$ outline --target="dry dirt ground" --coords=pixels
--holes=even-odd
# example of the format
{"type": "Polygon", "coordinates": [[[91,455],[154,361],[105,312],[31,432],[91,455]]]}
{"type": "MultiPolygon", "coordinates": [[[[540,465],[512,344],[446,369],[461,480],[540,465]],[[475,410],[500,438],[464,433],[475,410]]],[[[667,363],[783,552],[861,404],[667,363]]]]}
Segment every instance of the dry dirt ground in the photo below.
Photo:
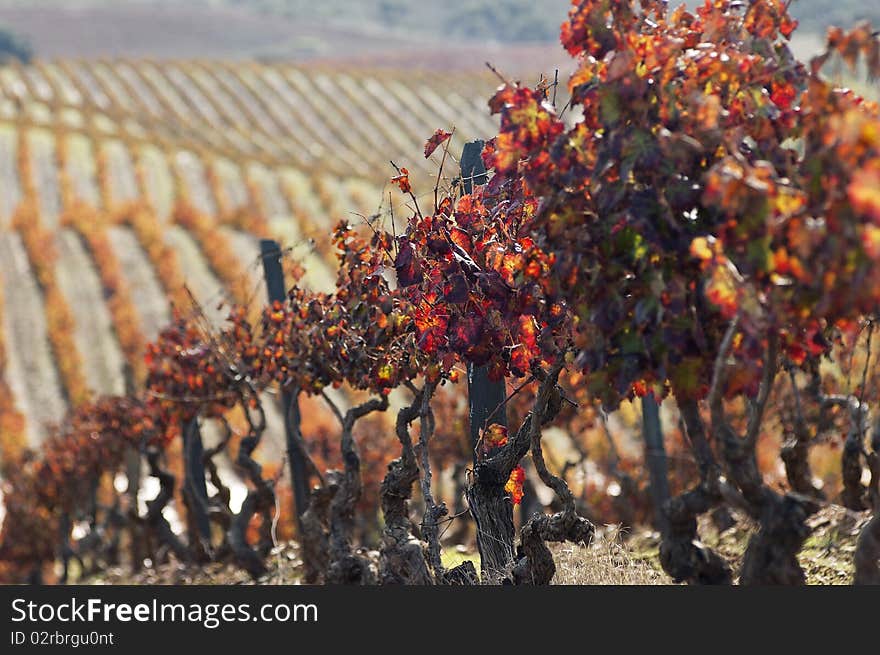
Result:
{"type": "MultiPolygon", "coordinates": [[[[567,544],[553,546],[557,567],[554,584],[577,585],[655,585],[672,584],[660,568],[658,554],[658,535],[649,531],[638,531],[628,537],[615,526],[602,526],[592,544],[586,547],[567,544]]],[[[824,585],[849,584],[852,579],[852,558],[858,533],[869,517],[868,513],[855,513],[831,504],[812,517],[809,523],[813,531],[799,557],[810,584],[824,585]]],[[[124,569],[112,569],[82,581],[91,584],[253,584],[247,574],[228,565],[218,564],[196,567],[172,563],[146,569],[134,575],[124,569]]],[[[737,525],[719,534],[708,521],[701,526],[701,534],[706,544],[715,548],[730,561],[736,572],[753,528],[745,518],[739,517],[737,525]]],[[[297,545],[291,542],[278,545],[269,558],[270,572],[258,584],[300,584],[302,560],[297,545]]],[[[462,546],[446,548],[444,556],[446,566],[453,566],[465,559],[473,559],[478,567],[478,557],[472,550],[462,546]]]]}

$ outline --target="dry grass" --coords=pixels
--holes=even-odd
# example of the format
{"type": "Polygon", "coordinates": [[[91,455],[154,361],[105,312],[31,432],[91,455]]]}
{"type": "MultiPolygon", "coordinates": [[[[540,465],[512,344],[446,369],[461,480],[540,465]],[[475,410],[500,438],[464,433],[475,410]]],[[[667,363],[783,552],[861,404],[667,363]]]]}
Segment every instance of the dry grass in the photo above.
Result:
{"type": "MultiPolygon", "coordinates": [[[[618,526],[601,526],[590,545],[550,544],[558,571],[551,583],[558,585],[669,585],[672,580],[660,569],[658,533],[640,530],[631,535],[623,535],[618,526]]],[[[835,505],[828,505],[808,520],[812,532],[798,557],[811,585],[850,584],[852,580],[852,558],[857,536],[870,516],[869,512],[855,513],[835,505]]],[[[82,581],[88,584],[253,584],[246,574],[231,564],[210,564],[206,566],[189,566],[172,562],[134,574],[122,567],[115,567],[82,581]]],[[[756,528],[744,517],[736,514],[737,525],[721,533],[717,532],[706,518],[701,519],[700,534],[706,543],[729,562],[736,577],[748,539],[756,528]]],[[[285,542],[277,547],[267,561],[270,572],[259,584],[300,584],[302,562],[298,546],[292,542],[285,542]]],[[[443,562],[448,569],[470,559],[479,571],[479,555],[471,548],[463,546],[444,547],[443,562]]],[[[373,551],[369,555],[377,562],[379,554],[373,551]]]]}
{"type": "Polygon", "coordinates": [[[552,583],[558,585],[665,585],[671,583],[669,577],[656,570],[649,561],[635,556],[624,542],[618,526],[606,526],[600,528],[589,546],[576,546],[572,544],[560,544],[551,548],[556,561],[557,571],[552,583]]]}

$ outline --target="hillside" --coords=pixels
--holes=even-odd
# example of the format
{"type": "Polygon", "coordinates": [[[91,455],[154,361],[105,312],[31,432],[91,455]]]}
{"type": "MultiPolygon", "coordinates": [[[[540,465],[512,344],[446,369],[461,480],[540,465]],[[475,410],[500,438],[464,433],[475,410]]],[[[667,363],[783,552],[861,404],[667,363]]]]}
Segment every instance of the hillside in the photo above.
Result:
{"type": "MultiPolygon", "coordinates": [[[[166,48],[170,56],[217,55],[219,50],[230,56],[241,55],[286,56],[356,50],[366,52],[379,48],[389,49],[407,45],[434,47],[451,42],[556,43],[560,24],[564,21],[569,4],[566,0],[456,0],[442,3],[410,2],[406,0],[326,0],[318,3],[307,0],[194,0],[185,4],[163,0],[0,0],[0,22],[31,37],[45,55],[86,54],[57,51],[70,45],[73,36],[79,34],[78,21],[97,38],[96,43],[81,42],[83,48],[113,48],[117,38],[131,56],[148,47],[153,55],[166,48]],[[75,28],[69,35],[57,28],[61,20],[75,28]],[[127,29],[140,19],[141,30],[127,29]],[[59,45],[48,38],[51,33],[62,40],[59,45]],[[212,34],[223,38],[208,39],[212,34]]],[[[801,35],[822,35],[830,25],[848,26],[864,18],[880,24],[880,4],[851,0],[794,0],[791,10],[801,23],[801,35]]],[[[685,1],[691,8],[701,4],[696,0],[685,1]]]]}
{"type": "MultiPolygon", "coordinates": [[[[565,18],[569,3],[563,0],[458,0],[442,3],[415,3],[404,0],[360,0],[355,3],[338,0],[315,3],[308,0],[222,0],[218,2],[207,1],[214,6],[220,4],[250,9],[256,12],[303,19],[315,19],[348,26],[367,25],[374,29],[441,34],[454,38],[483,39],[524,42],[531,41],[553,41],[557,39],[559,26],[565,18]]],[[[800,21],[803,32],[822,34],[831,25],[848,26],[859,20],[870,19],[876,24],[880,23],[880,4],[855,0],[793,0],[791,12],[800,21]]],[[[685,0],[685,4],[695,7],[702,3],[697,0],[685,0]]],[[[680,2],[672,0],[669,7],[675,7],[680,2]]]]}
{"type": "Polygon", "coordinates": [[[228,63],[182,60],[157,64],[144,60],[54,60],[0,68],[0,207],[0,343],[6,346],[5,380],[26,422],[29,442],[38,444],[44,433],[43,422],[60,420],[66,408],[88,393],[121,393],[126,365],[141,371],[144,341],[153,339],[170,314],[170,305],[190,306],[184,283],[213,321],[222,319],[221,299],[246,301],[261,293],[257,237],[273,237],[292,250],[291,260],[308,261],[307,283],[318,288],[332,282],[327,262],[333,259],[326,240],[333,223],[389,212],[383,186],[392,173],[389,156],[421,178],[436,175],[437,165],[420,157],[424,142],[437,126],[456,126],[455,149],[467,138],[489,135],[496,129],[483,104],[496,83],[489,74],[460,75],[397,73],[381,70],[228,63]]]}
{"type": "MultiPolygon", "coordinates": [[[[448,28],[449,16],[424,14],[422,8],[433,6],[426,3],[407,3],[420,11],[409,23],[396,20],[413,12],[401,12],[391,22],[361,17],[355,10],[363,9],[362,3],[309,3],[300,13],[268,13],[240,3],[195,1],[190,3],[173,3],[157,0],[106,3],[102,0],[21,2],[0,0],[0,26],[28,40],[40,57],[99,57],[103,56],[285,60],[379,58],[397,68],[428,65],[441,69],[481,67],[487,59],[504,68],[545,68],[566,60],[555,36],[566,9],[561,0],[550,2],[559,9],[552,21],[551,39],[526,42],[507,40],[503,34],[490,34],[491,19],[470,19],[463,24],[482,27],[469,34],[448,28]],[[324,13],[332,10],[332,19],[324,13]]],[[[523,12],[510,10],[511,15],[520,16],[523,12]]]]}

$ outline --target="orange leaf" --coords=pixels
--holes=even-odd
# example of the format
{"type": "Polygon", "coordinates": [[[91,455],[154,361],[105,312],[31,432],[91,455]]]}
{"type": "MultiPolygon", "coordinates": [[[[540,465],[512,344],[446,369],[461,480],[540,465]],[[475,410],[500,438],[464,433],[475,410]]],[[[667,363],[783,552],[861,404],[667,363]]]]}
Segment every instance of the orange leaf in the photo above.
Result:
{"type": "Polygon", "coordinates": [[[858,212],[868,215],[875,223],[880,224],[880,167],[870,168],[855,173],[847,189],[848,197],[854,209],[858,212]]]}
{"type": "Polygon", "coordinates": [[[409,179],[409,172],[407,168],[403,167],[400,170],[400,175],[391,178],[391,182],[397,185],[403,193],[411,193],[412,189],[409,179]]]}
{"type": "Polygon", "coordinates": [[[524,495],[524,490],[525,472],[522,466],[518,466],[512,471],[504,489],[506,493],[510,494],[514,505],[519,505],[521,502],[524,495]]]}
{"type": "Polygon", "coordinates": [[[438,128],[431,137],[425,144],[424,153],[426,159],[430,157],[439,145],[447,140],[451,137],[451,133],[438,128]]]}
{"type": "Polygon", "coordinates": [[[498,423],[493,423],[484,430],[482,436],[482,449],[486,455],[493,449],[502,447],[508,443],[508,427],[498,423]]]}

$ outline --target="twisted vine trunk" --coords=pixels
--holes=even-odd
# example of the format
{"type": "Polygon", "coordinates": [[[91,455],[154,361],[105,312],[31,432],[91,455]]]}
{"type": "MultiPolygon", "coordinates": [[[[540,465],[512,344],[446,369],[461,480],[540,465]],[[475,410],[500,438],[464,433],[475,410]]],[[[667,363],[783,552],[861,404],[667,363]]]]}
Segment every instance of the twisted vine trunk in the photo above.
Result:
{"type": "Polygon", "coordinates": [[[253,452],[259,444],[260,439],[259,435],[247,437],[241,441],[236,463],[245,473],[252,486],[243,502],[239,512],[233,517],[227,533],[228,542],[236,563],[243,568],[256,580],[268,571],[264,561],[271,545],[271,538],[267,539],[266,531],[271,524],[273,511],[275,504],[275,495],[271,484],[262,478],[262,468],[252,457],[253,452]],[[247,531],[252,518],[258,513],[262,515],[263,532],[261,542],[255,549],[247,542],[247,531]]]}
{"type": "Polygon", "coordinates": [[[473,477],[466,491],[469,507],[477,527],[477,543],[482,559],[483,583],[548,584],[555,573],[555,565],[546,541],[571,541],[578,543],[587,542],[593,533],[593,525],[576,514],[574,498],[564,480],[549,473],[544,462],[541,446],[541,427],[553,420],[561,408],[561,397],[556,383],[563,364],[557,363],[545,374],[541,374],[541,382],[533,409],[507,444],[491,457],[475,464],[473,477]],[[529,451],[540,477],[556,494],[564,509],[550,516],[537,512],[523,526],[520,552],[514,548],[514,532],[512,504],[504,489],[512,471],[529,451]]]}
{"type": "Polygon", "coordinates": [[[660,548],[661,565],[674,581],[692,584],[732,584],[732,573],[726,561],[699,541],[697,517],[720,505],[722,499],[719,468],[706,435],[705,426],[696,400],[684,398],[678,401],[680,413],[699,469],[700,481],[695,487],[667,501],[663,507],[666,522],[660,548]]]}
{"type": "Polygon", "coordinates": [[[778,585],[796,585],[805,584],[805,575],[797,560],[797,555],[811,531],[806,524],[806,519],[818,509],[818,505],[813,498],[796,494],[780,495],[765,485],[758,467],[753,444],[749,439],[738,436],[726,426],[719,428],[723,451],[730,475],[749,505],[749,513],[759,522],[759,530],[750,539],[744,556],[740,578],[741,584],[778,585]]]}
{"type": "Polygon", "coordinates": [[[380,551],[379,582],[385,584],[426,585],[435,582],[428,568],[424,545],[412,533],[408,507],[414,485],[420,476],[415,453],[409,431],[409,426],[420,415],[422,402],[426,393],[424,389],[417,393],[412,403],[399,412],[396,421],[396,434],[402,448],[401,456],[390,463],[380,488],[380,501],[385,523],[380,551]]]}
{"type": "Polygon", "coordinates": [[[472,478],[466,489],[466,499],[476,527],[476,538],[481,560],[482,579],[484,583],[497,584],[510,579],[510,573],[515,557],[514,541],[515,537],[512,503],[505,493],[504,488],[513,470],[528,452],[530,444],[530,426],[533,419],[530,415],[523,423],[517,432],[499,452],[491,457],[475,464],[472,478]]]}
{"type": "MultiPolygon", "coordinates": [[[[286,404],[285,420],[288,455],[295,449],[303,460],[306,473],[301,481],[307,490],[310,486],[312,476],[320,482],[311,490],[304,505],[304,511],[299,516],[298,533],[303,559],[304,579],[307,584],[317,584],[323,582],[330,561],[328,532],[329,528],[329,512],[330,504],[338,489],[336,483],[331,484],[325,480],[310,456],[301,431],[301,415],[299,403],[300,390],[296,388],[285,389],[286,397],[290,399],[286,404]]],[[[301,507],[296,503],[293,509],[296,514],[301,507]]]]}
{"type": "MultiPolygon", "coordinates": [[[[519,584],[545,585],[550,583],[556,571],[555,562],[547,545],[547,541],[560,542],[568,541],[578,544],[587,544],[592,538],[595,529],[590,522],[577,514],[575,499],[564,479],[550,473],[545,462],[541,445],[541,421],[532,420],[529,425],[530,449],[533,463],[543,483],[553,490],[563,509],[552,515],[536,513],[531,517],[523,528],[521,542],[521,555],[513,570],[513,580],[519,584]]],[[[547,416],[553,394],[557,394],[556,381],[561,370],[561,364],[552,368],[550,373],[542,383],[535,404],[534,415],[541,417],[547,416]]]]}
{"type": "MultiPolygon", "coordinates": [[[[809,449],[813,437],[804,416],[794,371],[790,368],[789,373],[795,397],[795,408],[791,432],[784,442],[781,451],[781,456],[785,469],[788,482],[794,492],[821,500],[825,499],[825,494],[813,484],[813,475],[809,461],[809,449]]],[[[824,403],[820,388],[821,380],[817,365],[808,388],[809,396],[818,398],[821,407],[824,403]]],[[[817,430],[817,434],[824,428],[820,417],[820,424],[817,430]]],[[[820,416],[824,416],[824,411],[820,416]]]]}
{"type": "Polygon", "coordinates": [[[304,567],[304,579],[307,584],[317,584],[322,583],[330,561],[329,552],[329,540],[327,535],[329,522],[329,506],[337,490],[336,484],[324,484],[312,490],[308,507],[301,517],[301,532],[300,536],[304,567]]]}
{"type": "Polygon", "coordinates": [[[445,570],[441,561],[441,553],[439,529],[439,521],[449,513],[445,503],[437,504],[434,498],[432,488],[432,473],[429,448],[429,444],[435,428],[434,416],[430,406],[430,401],[433,391],[432,387],[429,383],[423,396],[420,411],[419,444],[418,444],[421,463],[421,491],[425,506],[421,532],[427,544],[429,566],[433,570],[436,580],[441,581],[445,578],[445,570]]]}
{"type": "Polygon", "coordinates": [[[150,475],[159,479],[160,490],[155,499],[147,502],[147,513],[145,519],[145,523],[160,543],[170,548],[180,561],[188,562],[193,560],[193,555],[188,546],[181,541],[173,531],[169,523],[163,514],[163,510],[174,497],[175,481],[174,475],[162,468],[160,461],[160,451],[151,449],[147,453],[147,461],[150,475]]]}
{"type": "Polygon", "coordinates": [[[874,515],[863,528],[859,536],[854,559],[855,569],[854,584],[863,585],[880,585],[880,417],[875,424],[871,442],[872,450],[867,457],[871,475],[869,495],[872,501],[874,515]]]}
{"type": "MultiPolygon", "coordinates": [[[[230,507],[231,491],[223,482],[214,458],[226,449],[232,434],[232,430],[224,421],[226,432],[223,439],[215,447],[204,450],[203,465],[208,479],[217,491],[214,495],[209,498],[208,509],[209,519],[220,527],[225,535],[228,531],[232,521],[230,507]]],[[[225,544],[219,550],[218,557],[225,554],[225,544]]]]}
{"type": "Polygon", "coordinates": [[[388,406],[388,397],[384,395],[380,398],[371,400],[348,411],[342,419],[341,448],[344,470],[328,472],[328,483],[337,488],[329,505],[329,565],[325,577],[325,581],[332,584],[372,584],[375,579],[369,560],[354,551],[352,545],[355,506],[361,496],[362,486],[360,470],[360,460],[352,432],[356,421],[374,411],[385,411],[388,406]]]}
{"type": "Polygon", "coordinates": [[[862,511],[867,509],[866,496],[866,490],[861,481],[863,472],[862,459],[865,435],[868,428],[868,411],[867,404],[857,397],[844,397],[843,400],[850,414],[850,427],[843,448],[841,460],[841,474],[843,487],[841,501],[844,506],[854,511],[862,511]]]}
{"type": "MultiPolygon", "coordinates": [[[[818,504],[812,498],[792,493],[781,495],[766,486],[757,464],[756,445],[767,403],[770,397],[777,371],[778,338],[772,333],[768,338],[762,377],[756,397],[748,402],[748,420],[745,433],[742,437],[734,431],[726,417],[721,393],[723,364],[726,353],[723,348],[716,365],[716,371],[709,400],[713,429],[720,443],[728,474],[744,498],[749,513],[759,524],[759,529],[750,539],[744,556],[740,578],[741,584],[780,585],[804,585],[807,579],[797,560],[797,555],[810,532],[805,520],[818,509],[818,504]]],[[[732,336],[735,322],[729,331],[732,336]]]]}
{"type": "Polygon", "coordinates": [[[804,496],[811,496],[819,500],[825,500],[825,494],[813,484],[813,476],[809,461],[809,439],[804,439],[799,434],[795,434],[784,442],[781,451],[781,456],[785,469],[787,480],[793,491],[804,496]]]}
{"type": "Polygon", "coordinates": [[[415,396],[413,403],[399,412],[396,424],[396,433],[402,447],[401,457],[391,462],[380,489],[380,497],[385,524],[380,554],[379,579],[380,584],[427,584],[474,585],[478,581],[475,567],[468,561],[447,571],[441,562],[437,520],[446,514],[445,504],[435,505],[431,492],[428,442],[434,428],[429,403],[434,390],[434,385],[427,384],[421,391],[413,389],[415,396]],[[408,507],[414,485],[421,475],[415,449],[409,433],[409,426],[416,418],[420,418],[420,434],[419,447],[422,465],[422,492],[426,506],[421,533],[427,544],[414,535],[408,507]]]}
{"type": "Polygon", "coordinates": [[[861,481],[863,473],[861,458],[862,446],[859,439],[848,436],[844,443],[843,451],[841,459],[841,473],[843,488],[841,499],[842,504],[847,508],[854,511],[862,511],[866,508],[864,496],[864,488],[861,481]]]}

